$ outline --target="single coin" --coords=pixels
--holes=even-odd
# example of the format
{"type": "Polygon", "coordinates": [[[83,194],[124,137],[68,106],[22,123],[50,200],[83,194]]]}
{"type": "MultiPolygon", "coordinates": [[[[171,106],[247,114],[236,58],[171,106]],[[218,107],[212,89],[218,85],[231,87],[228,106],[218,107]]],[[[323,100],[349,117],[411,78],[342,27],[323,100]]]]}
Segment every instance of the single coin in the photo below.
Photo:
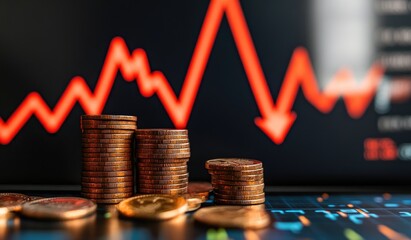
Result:
{"type": "Polygon", "coordinates": [[[189,139],[187,135],[140,135],[137,131],[136,136],[136,138],[138,141],[147,139],[154,140],[179,140],[183,139],[187,141],[188,143],[189,139]]]}
{"type": "Polygon", "coordinates": [[[142,174],[138,174],[138,177],[141,181],[141,179],[152,180],[174,180],[183,179],[187,179],[189,175],[188,173],[183,173],[185,174],[175,175],[160,175],[142,174]]]}
{"type": "Polygon", "coordinates": [[[129,121],[107,120],[82,120],[81,123],[81,125],[100,125],[98,124],[107,125],[132,125],[136,126],[137,123],[133,121],[129,121]]]}
{"type": "Polygon", "coordinates": [[[232,200],[262,200],[260,199],[265,198],[265,194],[264,192],[256,195],[220,195],[222,194],[215,193],[215,199],[232,200]]]}
{"type": "Polygon", "coordinates": [[[140,184],[150,184],[154,185],[171,184],[188,184],[188,178],[183,178],[185,179],[169,180],[157,180],[139,179],[138,182],[140,184]]]}
{"type": "Polygon", "coordinates": [[[133,149],[128,146],[126,147],[121,147],[113,148],[103,147],[99,148],[95,147],[91,148],[87,148],[83,147],[82,150],[83,153],[131,153],[133,149]]]}
{"type": "Polygon", "coordinates": [[[81,193],[83,197],[94,199],[111,199],[126,198],[131,197],[133,194],[132,190],[131,192],[123,193],[87,193],[83,192],[81,193]]]}
{"type": "Polygon", "coordinates": [[[236,196],[252,195],[256,195],[260,194],[264,192],[263,189],[255,190],[254,191],[248,190],[244,191],[234,190],[224,190],[214,189],[214,192],[217,194],[227,195],[236,196]]]}
{"type": "Polygon", "coordinates": [[[264,184],[257,184],[257,185],[239,186],[221,185],[213,185],[214,188],[217,189],[236,191],[254,191],[263,190],[264,188],[264,184]]]}
{"type": "Polygon", "coordinates": [[[82,133],[82,138],[91,139],[89,138],[100,139],[121,139],[130,140],[134,138],[134,133],[130,133],[132,132],[128,133],[121,134],[103,133],[99,134],[89,133],[82,133]]]}
{"type": "Polygon", "coordinates": [[[22,205],[26,202],[31,201],[30,197],[26,195],[18,193],[0,193],[0,213],[6,213],[10,211],[20,211],[22,207],[22,205]]]}
{"type": "Polygon", "coordinates": [[[265,198],[258,199],[254,200],[229,200],[217,198],[216,197],[215,202],[219,204],[236,205],[248,205],[261,204],[265,202],[265,198]]]}
{"type": "Polygon", "coordinates": [[[98,204],[117,204],[126,198],[115,198],[117,199],[112,198],[110,199],[89,199],[92,201],[98,204]]]}
{"type": "Polygon", "coordinates": [[[121,124],[123,125],[107,124],[81,124],[81,128],[84,130],[85,129],[104,129],[129,130],[137,130],[137,126],[135,125],[127,125],[121,124]]]}
{"type": "Polygon", "coordinates": [[[167,171],[173,172],[177,171],[178,172],[183,171],[187,171],[187,165],[180,166],[174,167],[168,167],[170,166],[164,167],[148,166],[144,166],[138,165],[138,170],[141,171],[154,171],[165,172],[169,172],[167,171]]]}
{"type": "Polygon", "coordinates": [[[91,153],[83,152],[82,154],[83,158],[101,158],[118,157],[127,157],[131,158],[132,154],[131,152],[127,152],[113,153],[91,153]]]}
{"type": "Polygon", "coordinates": [[[82,160],[84,164],[87,164],[91,162],[100,163],[106,163],[112,162],[114,163],[125,164],[133,162],[131,156],[110,157],[85,157],[83,156],[82,160]]]}
{"type": "Polygon", "coordinates": [[[207,193],[207,195],[208,197],[208,193],[212,191],[213,189],[212,185],[208,182],[189,182],[188,187],[188,193],[207,193]]]}
{"type": "Polygon", "coordinates": [[[139,182],[139,188],[157,189],[176,189],[187,188],[187,183],[179,184],[148,184],[139,182]]]}
{"type": "Polygon", "coordinates": [[[45,198],[37,200],[24,203],[22,209],[22,214],[27,217],[45,219],[65,220],[70,219],[75,219],[87,216],[95,212],[97,207],[94,203],[87,199],[75,197],[56,197],[54,198],[45,198]]]}
{"type": "Polygon", "coordinates": [[[136,116],[118,115],[82,115],[81,118],[81,120],[111,120],[128,121],[132,121],[136,122],[137,121],[137,117],[136,116]]]}
{"type": "Polygon", "coordinates": [[[93,166],[83,165],[82,170],[85,171],[105,172],[123,171],[132,171],[132,166],[130,165],[126,165],[108,166],[93,166]]]}
{"type": "Polygon", "coordinates": [[[220,180],[212,178],[211,184],[212,183],[214,185],[226,185],[241,186],[252,185],[256,185],[264,183],[264,179],[259,180],[255,181],[236,181],[224,180],[220,180]]]}
{"type": "Polygon", "coordinates": [[[194,219],[202,223],[218,227],[227,228],[261,229],[260,228],[268,227],[271,223],[271,218],[269,214],[264,210],[255,208],[250,208],[238,206],[213,206],[200,209],[193,214],[194,219]]]}
{"type": "Polygon", "coordinates": [[[125,200],[119,203],[117,207],[118,211],[124,216],[134,218],[148,219],[157,220],[164,220],[173,218],[185,213],[188,207],[187,201],[183,197],[159,194],[151,194],[149,195],[139,195],[125,200]]]}
{"type": "Polygon", "coordinates": [[[143,144],[187,144],[189,143],[189,139],[188,138],[178,139],[149,139],[139,138],[137,142],[138,145],[143,144]]]}
{"type": "Polygon", "coordinates": [[[190,148],[190,144],[189,143],[175,144],[160,144],[162,143],[154,144],[146,144],[138,143],[137,146],[138,149],[181,149],[190,148]]]}
{"type": "Polygon", "coordinates": [[[135,190],[134,189],[133,187],[119,188],[87,188],[82,186],[81,191],[83,193],[103,194],[107,194],[124,193],[131,193],[135,190]]]}
{"type": "Polygon", "coordinates": [[[82,144],[88,144],[92,143],[103,144],[133,144],[134,140],[132,139],[109,139],[91,138],[82,138],[82,144]]]}
{"type": "Polygon", "coordinates": [[[171,163],[182,164],[186,164],[189,160],[188,158],[174,159],[155,159],[143,158],[139,158],[138,161],[139,163],[158,164],[166,164],[171,163]]]}
{"type": "Polygon", "coordinates": [[[39,200],[37,199],[42,199],[45,197],[35,196],[30,196],[29,195],[30,201],[39,200]]]}
{"type": "Polygon", "coordinates": [[[90,171],[92,172],[82,171],[82,173],[81,173],[83,177],[118,177],[129,176],[133,176],[133,171],[131,170],[127,171],[114,171],[100,172],[96,172],[90,171]]]}
{"type": "Polygon", "coordinates": [[[89,167],[96,166],[94,167],[103,166],[127,166],[131,168],[132,168],[133,165],[132,161],[100,161],[102,162],[95,161],[91,161],[89,162],[85,161],[84,163],[83,161],[83,166],[87,166],[89,167]]]}
{"type": "Polygon", "coordinates": [[[186,129],[139,129],[137,132],[138,135],[188,135],[188,130],[186,129]]]}
{"type": "Polygon", "coordinates": [[[106,143],[82,143],[82,148],[133,148],[132,144],[130,143],[125,143],[127,144],[121,143],[108,144],[106,143]]]}
{"type": "Polygon", "coordinates": [[[169,154],[164,154],[146,153],[139,153],[137,154],[138,158],[143,158],[160,159],[167,159],[184,158],[190,158],[191,155],[188,151],[187,153],[169,154]]]}
{"type": "Polygon", "coordinates": [[[194,197],[190,198],[186,198],[186,199],[188,206],[187,212],[195,211],[196,210],[200,208],[202,203],[203,203],[203,202],[202,198],[194,197]]]}
{"type": "Polygon", "coordinates": [[[212,178],[216,177],[215,178],[220,180],[237,181],[257,181],[263,179],[264,174],[260,174],[256,175],[244,175],[240,176],[226,175],[212,175],[212,178]]]}
{"type": "Polygon", "coordinates": [[[109,183],[94,183],[82,182],[81,185],[82,187],[87,188],[102,188],[106,189],[115,188],[113,189],[122,188],[132,187],[134,186],[134,182],[133,181],[129,181],[129,182],[109,183]]]}
{"type": "Polygon", "coordinates": [[[189,153],[191,152],[190,148],[169,149],[167,149],[151,148],[139,148],[136,150],[137,154],[180,154],[189,153]]]}
{"type": "Polygon", "coordinates": [[[134,134],[135,130],[123,129],[82,129],[82,134],[134,134]]]}
{"type": "Polygon", "coordinates": [[[186,163],[187,162],[177,163],[151,163],[143,162],[139,162],[137,163],[138,167],[152,167],[156,168],[169,167],[176,167],[187,166],[186,163]]]}
{"type": "Polygon", "coordinates": [[[208,170],[208,172],[212,175],[228,175],[237,177],[245,175],[254,175],[263,174],[263,168],[260,169],[252,170],[233,171],[217,170],[208,170]]]}
{"type": "Polygon", "coordinates": [[[186,193],[187,189],[188,188],[176,189],[153,189],[143,188],[139,188],[138,191],[139,193],[156,194],[171,194],[173,195],[178,194],[182,194],[186,193]]]}
{"type": "Polygon", "coordinates": [[[187,173],[187,170],[171,171],[150,171],[137,169],[139,175],[181,175],[187,173]]]}
{"type": "Polygon", "coordinates": [[[222,170],[235,171],[252,170],[261,169],[262,167],[262,162],[257,160],[250,159],[230,158],[218,158],[220,159],[216,159],[208,160],[205,165],[206,169],[215,170],[222,170]]]}
{"type": "Polygon", "coordinates": [[[132,176],[127,176],[125,177],[83,177],[81,178],[82,182],[93,183],[114,183],[129,182],[134,180],[132,176]]]}

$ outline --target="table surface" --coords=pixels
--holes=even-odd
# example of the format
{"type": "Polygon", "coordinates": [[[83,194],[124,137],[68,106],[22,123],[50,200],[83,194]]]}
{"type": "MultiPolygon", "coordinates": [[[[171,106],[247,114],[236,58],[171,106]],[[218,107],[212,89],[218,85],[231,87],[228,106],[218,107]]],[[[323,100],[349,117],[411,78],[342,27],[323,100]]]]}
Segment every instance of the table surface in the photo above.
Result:
{"type": "MultiPolygon", "coordinates": [[[[272,215],[274,220],[269,228],[258,230],[225,229],[204,225],[193,221],[192,212],[171,220],[158,222],[144,220],[126,219],[119,217],[114,207],[99,207],[97,214],[81,219],[66,221],[42,221],[24,218],[17,215],[11,215],[6,218],[0,218],[0,239],[155,239],[275,239],[374,239],[411,239],[411,194],[386,193],[376,194],[285,194],[272,193],[267,195],[265,206],[268,212],[272,215]]],[[[205,206],[213,205],[212,198],[203,205],[205,206]]]]}

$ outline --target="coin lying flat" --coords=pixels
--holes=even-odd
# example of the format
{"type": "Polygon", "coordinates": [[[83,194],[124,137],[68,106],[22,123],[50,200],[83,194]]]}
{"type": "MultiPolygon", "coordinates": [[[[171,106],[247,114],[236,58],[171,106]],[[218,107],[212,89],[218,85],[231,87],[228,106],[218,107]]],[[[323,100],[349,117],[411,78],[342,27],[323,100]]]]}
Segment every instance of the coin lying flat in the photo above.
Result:
{"type": "Polygon", "coordinates": [[[91,201],[87,199],[75,197],[57,197],[55,198],[45,198],[29,202],[23,204],[22,209],[22,214],[28,217],[44,219],[48,219],[63,220],[80,218],[91,214],[95,212],[97,206],[91,201]]]}
{"type": "Polygon", "coordinates": [[[31,201],[30,197],[26,195],[18,193],[0,193],[0,212],[4,212],[5,213],[9,211],[19,211],[22,209],[22,205],[26,202],[31,201]]]}
{"type": "Polygon", "coordinates": [[[133,171],[131,170],[127,170],[129,171],[110,171],[102,172],[88,171],[90,172],[83,171],[82,174],[83,177],[120,177],[129,176],[133,176],[133,171]]]}
{"type": "Polygon", "coordinates": [[[187,184],[188,182],[188,178],[183,178],[185,179],[181,179],[173,180],[174,179],[168,180],[161,180],[163,179],[156,180],[144,179],[140,179],[138,180],[139,184],[153,184],[160,185],[177,184],[187,184]]]}
{"type": "Polygon", "coordinates": [[[188,130],[184,129],[140,129],[137,131],[137,135],[179,135],[188,136],[188,130]]]}
{"type": "Polygon", "coordinates": [[[119,171],[130,171],[132,170],[132,166],[124,164],[125,165],[121,165],[111,166],[113,165],[105,166],[97,166],[87,165],[83,164],[82,169],[84,171],[102,171],[106,172],[119,171]]]}
{"type": "Polygon", "coordinates": [[[159,159],[143,158],[139,158],[138,161],[140,163],[144,163],[161,164],[175,163],[178,164],[185,164],[187,163],[189,159],[187,158],[177,158],[173,159],[171,158],[163,159],[159,159]]]}
{"type": "Polygon", "coordinates": [[[81,120],[111,120],[126,121],[130,121],[137,122],[137,117],[135,116],[117,115],[82,115],[81,118],[81,120]]]}
{"type": "Polygon", "coordinates": [[[250,185],[255,185],[264,183],[264,179],[262,179],[255,181],[234,181],[224,180],[216,179],[212,179],[211,183],[214,185],[235,185],[239,186],[250,185]]]}
{"type": "MultiPolygon", "coordinates": [[[[263,179],[264,174],[252,175],[248,175],[236,176],[230,175],[226,174],[228,175],[219,175],[216,177],[220,180],[237,181],[257,181],[263,179]]],[[[214,177],[212,174],[212,178],[214,177]]]]}
{"type": "Polygon", "coordinates": [[[257,199],[240,200],[234,199],[225,199],[217,198],[216,197],[215,202],[219,204],[236,205],[249,205],[258,204],[262,204],[265,202],[265,198],[257,199]]]}
{"type": "Polygon", "coordinates": [[[124,177],[82,177],[82,182],[95,183],[116,183],[133,181],[133,176],[126,176],[124,177]]]}
{"type": "Polygon", "coordinates": [[[139,174],[139,179],[152,180],[176,180],[187,179],[189,175],[188,173],[184,173],[186,174],[176,175],[153,175],[149,174],[147,175],[143,174],[139,174]]]}
{"type": "Polygon", "coordinates": [[[146,144],[189,144],[189,140],[188,138],[176,139],[163,139],[145,138],[141,138],[136,142],[138,142],[138,146],[146,144]]]}
{"type": "Polygon", "coordinates": [[[192,196],[194,196],[201,197],[205,202],[208,198],[209,194],[213,189],[212,185],[208,182],[189,182],[188,185],[187,193],[192,196]]]}
{"type": "Polygon", "coordinates": [[[205,165],[206,169],[215,170],[224,170],[233,171],[252,170],[261,169],[262,167],[262,162],[257,160],[250,159],[230,158],[219,158],[221,159],[216,159],[208,160],[205,165]]]}
{"type": "Polygon", "coordinates": [[[263,228],[269,226],[271,222],[271,218],[269,214],[264,210],[260,208],[253,208],[237,206],[216,206],[212,207],[208,207],[200,209],[194,213],[194,219],[198,221],[209,225],[226,228],[235,228],[254,229],[258,229],[263,228]]]}
{"type": "Polygon", "coordinates": [[[117,188],[90,188],[82,187],[81,192],[84,193],[88,193],[105,194],[123,193],[132,193],[134,189],[133,187],[117,188]]]}
{"type": "Polygon", "coordinates": [[[173,189],[160,189],[142,188],[140,187],[138,191],[141,193],[152,194],[169,194],[173,195],[180,194],[185,194],[187,192],[187,188],[173,189]]]}
{"type": "Polygon", "coordinates": [[[186,199],[182,197],[178,196],[155,194],[151,195],[141,195],[137,196],[124,200],[118,204],[117,208],[121,214],[127,217],[147,219],[160,220],[170,219],[182,214],[186,211],[188,207],[186,199]]]}
{"type": "Polygon", "coordinates": [[[187,212],[195,211],[196,210],[200,208],[202,203],[203,203],[203,201],[201,197],[188,197],[190,198],[186,198],[187,204],[188,202],[188,207],[187,212]]]}
{"type": "Polygon", "coordinates": [[[103,189],[107,189],[114,188],[114,189],[119,188],[133,187],[134,186],[134,182],[130,181],[125,181],[127,182],[109,183],[94,183],[82,182],[82,187],[87,188],[103,189]]]}
{"type": "Polygon", "coordinates": [[[92,199],[114,199],[127,198],[132,196],[133,194],[132,190],[131,192],[119,193],[89,193],[83,192],[81,193],[84,197],[92,199]]]}
{"type": "Polygon", "coordinates": [[[139,184],[140,188],[158,189],[178,189],[185,188],[187,187],[187,183],[177,184],[152,184],[142,183],[140,182],[139,184]]]}
{"type": "Polygon", "coordinates": [[[264,191],[263,193],[259,193],[254,195],[227,195],[215,193],[215,197],[218,199],[231,200],[261,200],[266,197],[264,191]]]}
{"type": "Polygon", "coordinates": [[[260,169],[253,170],[249,170],[235,171],[231,171],[213,170],[209,170],[208,172],[212,175],[228,175],[232,176],[239,177],[246,175],[254,175],[263,174],[263,168],[260,169]]]}
{"type": "Polygon", "coordinates": [[[173,144],[165,144],[159,143],[155,144],[151,143],[152,144],[146,143],[147,144],[141,143],[138,144],[138,149],[183,149],[191,147],[189,143],[173,144]]]}

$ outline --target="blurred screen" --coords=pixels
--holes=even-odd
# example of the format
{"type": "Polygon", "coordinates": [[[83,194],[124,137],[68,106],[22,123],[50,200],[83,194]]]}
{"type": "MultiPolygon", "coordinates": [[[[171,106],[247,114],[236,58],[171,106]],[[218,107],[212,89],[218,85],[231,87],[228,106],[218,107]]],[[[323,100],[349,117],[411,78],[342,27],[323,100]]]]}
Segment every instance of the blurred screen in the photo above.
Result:
{"type": "Polygon", "coordinates": [[[188,164],[191,180],[205,180],[209,178],[204,166],[205,160],[221,157],[243,157],[263,160],[266,185],[321,184],[407,184],[411,179],[411,31],[411,0],[351,0],[271,1],[226,0],[168,1],[0,1],[0,162],[0,184],[22,184],[75,185],[80,183],[81,159],[80,115],[85,114],[118,114],[138,116],[138,128],[189,128],[192,156],[188,164]]]}

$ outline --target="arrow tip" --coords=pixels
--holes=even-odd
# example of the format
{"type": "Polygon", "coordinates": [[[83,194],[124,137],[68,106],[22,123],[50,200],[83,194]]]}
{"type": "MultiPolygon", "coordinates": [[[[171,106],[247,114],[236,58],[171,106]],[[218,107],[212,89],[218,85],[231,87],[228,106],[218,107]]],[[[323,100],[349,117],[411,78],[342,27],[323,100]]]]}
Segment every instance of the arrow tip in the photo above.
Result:
{"type": "Polygon", "coordinates": [[[296,118],[296,114],[293,112],[285,112],[287,113],[276,111],[278,110],[273,110],[268,116],[264,117],[259,117],[255,119],[255,123],[276,145],[282,144],[286,137],[288,133],[296,118]]]}

